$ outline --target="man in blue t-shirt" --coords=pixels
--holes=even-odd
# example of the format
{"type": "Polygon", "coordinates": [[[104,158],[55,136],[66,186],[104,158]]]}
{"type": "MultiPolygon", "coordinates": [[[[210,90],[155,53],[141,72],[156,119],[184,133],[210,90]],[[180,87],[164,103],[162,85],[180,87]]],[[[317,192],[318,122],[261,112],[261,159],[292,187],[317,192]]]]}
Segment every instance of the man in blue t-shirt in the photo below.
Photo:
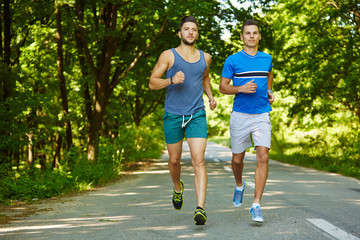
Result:
{"type": "Polygon", "coordinates": [[[230,124],[231,146],[233,155],[232,160],[232,167],[236,183],[233,200],[234,207],[240,207],[243,201],[243,197],[245,186],[242,176],[246,148],[252,146],[250,135],[251,134],[257,154],[257,164],[255,172],[255,189],[254,200],[250,210],[253,221],[259,222],[263,222],[263,219],[260,207],[260,202],[265,186],[268,174],[269,151],[271,143],[271,126],[269,113],[271,110],[271,104],[275,101],[272,90],[273,79],[272,66],[272,57],[268,54],[258,51],[258,45],[261,38],[259,27],[256,21],[252,20],[248,20],[243,23],[241,37],[244,43],[244,49],[237,53],[232,55],[227,58],[224,65],[219,89],[221,93],[231,95],[235,94],[232,115],[231,113],[230,124]],[[229,84],[233,81],[232,85],[229,84]]]}

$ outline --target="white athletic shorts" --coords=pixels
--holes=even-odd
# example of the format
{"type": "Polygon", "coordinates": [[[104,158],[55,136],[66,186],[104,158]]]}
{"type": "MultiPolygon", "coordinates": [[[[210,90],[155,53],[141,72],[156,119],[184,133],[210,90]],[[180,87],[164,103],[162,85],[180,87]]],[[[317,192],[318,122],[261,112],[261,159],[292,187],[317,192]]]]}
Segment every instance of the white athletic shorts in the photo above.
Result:
{"type": "Polygon", "coordinates": [[[257,146],[262,146],[266,147],[270,149],[271,143],[271,126],[270,117],[269,113],[257,114],[249,114],[233,111],[231,115],[230,123],[231,146],[233,154],[238,154],[244,152],[247,148],[252,146],[250,135],[251,133],[254,144],[255,150],[257,146]]]}

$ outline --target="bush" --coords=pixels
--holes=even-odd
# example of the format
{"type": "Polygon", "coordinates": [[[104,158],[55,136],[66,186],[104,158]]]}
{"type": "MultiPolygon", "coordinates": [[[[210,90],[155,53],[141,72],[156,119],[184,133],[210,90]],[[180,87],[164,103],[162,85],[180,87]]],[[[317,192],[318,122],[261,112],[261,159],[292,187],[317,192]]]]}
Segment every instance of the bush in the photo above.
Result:
{"type": "Polygon", "coordinates": [[[99,151],[97,161],[93,163],[89,163],[85,154],[76,148],[72,148],[64,157],[58,169],[49,169],[45,171],[37,168],[35,163],[32,169],[27,166],[22,170],[9,170],[8,166],[2,165],[0,169],[0,204],[10,204],[11,201],[20,200],[29,201],[33,199],[42,199],[60,195],[70,191],[78,191],[87,190],[99,184],[107,183],[120,175],[121,168],[123,161],[135,161],[147,158],[160,158],[163,147],[163,136],[162,129],[158,127],[153,128],[152,126],[142,127],[134,127],[121,129],[120,134],[117,138],[113,139],[103,137],[100,138],[99,151]],[[70,170],[67,162],[74,162],[70,170]]]}
{"type": "Polygon", "coordinates": [[[0,188],[3,189],[0,194],[0,203],[9,203],[9,200],[30,200],[36,198],[40,199],[59,195],[71,186],[71,181],[66,174],[59,171],[51,171],[49,170],[44,172],[35,168],[31,170],[20,171],[13,171],[12,174],[7,177],[0,180],[0,188]]]}
{"type": "MultiPolygon", "coordinates": [[[[161,153],[164,148],[164,138],[162,128],[150,126],[143,126],[139,127],[134,125],[129,128],[125,128],[120,130],[120,134],[113,142],[112,149],[116,150],[118,155],[119,151],[124,161],[135,161],[143,159],[158,158],[161,156],[161,153]]],[[[112,154],[115,155],[114,151],[112,154]]]]}

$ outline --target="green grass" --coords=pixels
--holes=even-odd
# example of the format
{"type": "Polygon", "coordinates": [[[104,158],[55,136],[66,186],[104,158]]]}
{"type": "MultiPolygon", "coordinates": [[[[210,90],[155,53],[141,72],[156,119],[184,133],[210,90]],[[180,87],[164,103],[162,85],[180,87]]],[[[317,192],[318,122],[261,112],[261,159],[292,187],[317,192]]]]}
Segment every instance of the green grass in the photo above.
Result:
{"type": "MultiPolygon", "coordinates": [[[[274,160],[298,166],[306,167],[315,169],[321,171],[336,173],[346,176],[353,177],[360,180],[360,167],[358,159],[358,155],[352,154],[344,154],[341,156],[333,156],[329,153],[320,149],[314,150],[312,146],[303,143],[301,144],[292,144],[288,143],[283,145],[285,145],[287,150],[285,153],[281,153],[275,148],[270,151],[269,157],[274,160]]],[[[230,148],[230,139],[225,137],[215,137],[208,140],[230,148]]]]}
{"type": "Polygon", "coordinates": [[[294,165],[306,167],[315,169],[321,171],[336,173],[346,176],[353,177],[360,180],[360,168],[354,164],[351,159],[344,159],[338,160],[340,159],[336,157],[326,156],[309,156],[305,154],[299,153],[293,153],[288,155],[270,151],[270,158],[274,160],[294,165]]]}

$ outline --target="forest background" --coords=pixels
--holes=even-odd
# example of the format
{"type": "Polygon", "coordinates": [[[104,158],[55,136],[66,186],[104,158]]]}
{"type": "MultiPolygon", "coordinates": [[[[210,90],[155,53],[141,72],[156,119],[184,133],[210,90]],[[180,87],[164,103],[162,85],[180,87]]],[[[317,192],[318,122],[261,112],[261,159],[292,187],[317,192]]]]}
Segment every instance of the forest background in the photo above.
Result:
{"type": "Polygon", "coordinates": [[[272,130],[271,158],[276,160],[336,173],[360,179],[360,76],[360,3],[356,0],[287,0],[227,1],[118,0],[3,0],[0,6],[0,204],[12,204],[18,201],[46,198],[63,194],[69,191],[81,191],[117,179],[127,164],[148,159],[158,158],[165,147],[162,126],[163,107],[166,90],[152,92],[148,87],[150,74],[161,52],[172,47],[178,46],[180,40],[176,35],[181,17],[191,14],[198,18],[200,34],[196,47],[212,54],[211,77],[213,92],[219,105],[214,112],[207,110],[209,140],[229,146],[228,124],[233,96],[220,95],[218,88],[222,67],[226,57],[241,50],[240,29],[242,22],[247,19],[257,19],[260,24],[262,37],[259,50],[272,54],[274,63],[274,91],[276,98],[271,114],[272,130]]]}

